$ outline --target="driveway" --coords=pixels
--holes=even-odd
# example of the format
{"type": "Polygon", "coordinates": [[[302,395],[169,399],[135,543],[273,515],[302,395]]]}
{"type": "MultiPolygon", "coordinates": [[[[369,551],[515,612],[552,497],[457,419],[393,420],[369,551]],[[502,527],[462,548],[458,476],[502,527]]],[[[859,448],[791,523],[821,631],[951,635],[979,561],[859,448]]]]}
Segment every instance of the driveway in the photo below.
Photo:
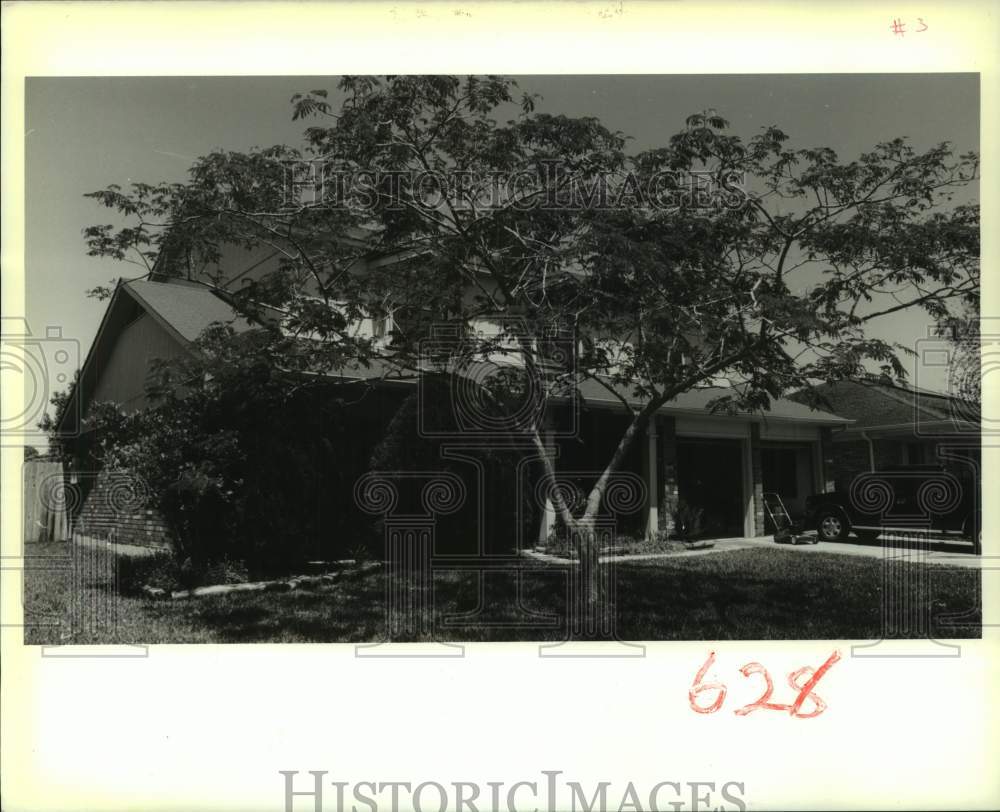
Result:
{"type": "MultiPolygon", "coordinates": [[[[621,562],[684,558],[763,547],[801,551],[805,553],[822,553],[880,559],[886,558],[915,563],[935,564],[977,569],[982,568],[982,557],[971,554],[971,544],[951,539],[932,539],[923,543],[887,533],[872,541],[864,541],[851,535],[846,541],[791,544],[776,544],[772,536],[713,539],[714,547],[680,552],[602,556],[600,562],[614,561],[621,562]]],[[[577,565],[578,561],[525,549],[523,556],[550,563],[577,565]]]]}
{"type": "Polygon", "coordinates": [[[777,547],[799,551],[807,554],[820,553],[905,561],[920,563],[954,566],[972,569],[981,569],[983,558],[971,553],[971,543],[949,539],[932,539],[920,541],[891,534],[884,534],[875,540],[865,541],[853,536],[839,542],[819,542],[815,544],[775,544],[772,536],[756,537],[743,540],[753,546],[777,547]]]}

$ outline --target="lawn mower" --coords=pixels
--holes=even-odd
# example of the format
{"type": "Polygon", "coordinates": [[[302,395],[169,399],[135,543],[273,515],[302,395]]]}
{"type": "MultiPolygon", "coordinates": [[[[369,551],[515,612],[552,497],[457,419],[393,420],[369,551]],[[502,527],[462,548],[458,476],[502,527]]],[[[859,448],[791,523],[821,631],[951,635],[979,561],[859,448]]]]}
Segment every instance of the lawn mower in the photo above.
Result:
{"type": "Polygon", "coordinates": [[[763,498],[764,507],[775,529],[773,538],[775,543],[789,543],[793,544],[806,543],[818,544],[818,537],[814,535],[805,535],[802,526],[792,520],[778,493],[772,492],[764,492],[763,498]]]}

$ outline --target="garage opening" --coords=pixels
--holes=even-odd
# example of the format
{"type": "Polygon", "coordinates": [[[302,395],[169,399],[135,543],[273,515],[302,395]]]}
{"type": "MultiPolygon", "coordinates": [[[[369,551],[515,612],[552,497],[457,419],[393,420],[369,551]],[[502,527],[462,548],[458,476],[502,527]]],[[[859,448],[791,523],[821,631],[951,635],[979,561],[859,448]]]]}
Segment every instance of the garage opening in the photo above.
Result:
{"type": "Polygon", "coordinates": [[[717,537],[743,536],[744,532],[743,453],[741,441],[725,439],[677,438],[677,462],[678,490],[680,498],[690,505],[703,509],[703,525],[706,535],[717,537]]]}

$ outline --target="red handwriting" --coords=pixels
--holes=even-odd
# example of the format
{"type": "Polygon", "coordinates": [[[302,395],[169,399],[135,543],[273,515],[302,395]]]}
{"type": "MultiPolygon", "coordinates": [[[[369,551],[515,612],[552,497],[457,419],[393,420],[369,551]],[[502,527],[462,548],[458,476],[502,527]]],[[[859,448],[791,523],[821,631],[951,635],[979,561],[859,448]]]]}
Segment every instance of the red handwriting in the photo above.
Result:
{"type": "MultiPolygon", "coordinates": [[[[788,712],[793,718],[813,718],[826,711],[827,705],[814,691],[818,682],[842,656],[836,649],[818,669],[807,665],[788,674],[788,684],[796,694],[795,700],[789,704],[769,702],[774,691],[772,678],[766,668],[759,662],[749,662],[739,669],[746,679],[760,674],[764,682],[764,690],[756,700],[735,710],[735,715],[744,716],[761,709],[788,712]],[[808,712],[802,711],[808,701],[810,708],[808,712]]],[[[715,652],[710,652],[708,657],[697,673],[689,691],[689,703],[692,710],[700,714],[714,713],[721,709],[727,694],[727,687],[721,682],[704,682],[715,661],[715,652]],[[714,701],[707,703],[707,698],[698,699],[708,692],[715,693],[714,701]]]]}
{"type": "MultiPolygon", "coordinates": [[[[889,28],[895,36],[905,36],[906,30],[906,22],[898,18],[894,18],[889,28]]],[[[921,33],[927,30],[929,27],[922,17],[917,17],[919,26],[913,33],[921,33]]]]}
{"type": "Polygon", "coordinates": [[[691,707],[695,712],[704,714],[713,713],[720,709],[727,693],[726,687],[720,683],[703,683],[704,678],[715,660],[715,652],[710,652],[709,657],[697,674],[689,692],[689,702],[691,707]],[[715,701],[710,705],[706,707],[699,706],[696,701],[696,696],[707,691],[716,691],[718,695],[715,701]]]}

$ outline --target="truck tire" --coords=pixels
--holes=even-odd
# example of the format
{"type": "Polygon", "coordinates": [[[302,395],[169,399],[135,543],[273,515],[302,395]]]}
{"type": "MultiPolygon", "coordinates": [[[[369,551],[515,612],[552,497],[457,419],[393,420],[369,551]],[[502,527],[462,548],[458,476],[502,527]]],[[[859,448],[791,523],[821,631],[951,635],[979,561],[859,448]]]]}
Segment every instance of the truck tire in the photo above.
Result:
{"type": "Polygon", "coordinates": [[[822,510],[818,516],[816,524],[817,534],[820,539],[824,541],[839,541],[844,539],[848,534],[850,529],[849,524],[843,515],[839,511],[831,510],[822,510]]]}

